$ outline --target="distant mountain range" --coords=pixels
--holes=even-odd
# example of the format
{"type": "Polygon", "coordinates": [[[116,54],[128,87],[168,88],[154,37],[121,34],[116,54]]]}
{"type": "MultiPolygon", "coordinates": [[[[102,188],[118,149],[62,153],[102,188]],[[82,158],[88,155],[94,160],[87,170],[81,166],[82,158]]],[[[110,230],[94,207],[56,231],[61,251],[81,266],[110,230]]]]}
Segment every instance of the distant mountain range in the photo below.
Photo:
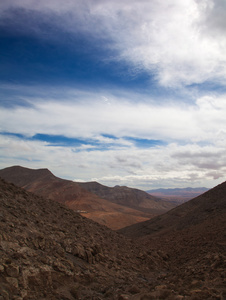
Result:
{"type": "Polygon", "coordinates": [[[34,193],[54,200],[64,204],[70,208],[81,213],[84,216],[109,227],[113,229],[117,229],[139,222],[147,220],[157,215],[166,212],[177,205],[166,201],[150,195],[143,191],[126,187],[117,187],[111,188],[100,184],[96,182],[84,183],[77,183],[72,181],[59,178],[54,175],[47,169],[39,169],[35,170],[18,166],[14,166],[0,170],[0,177],[14,184],[34,193]]]}
{"type": "Polygon", "coordinates": [[[207,191],[208,191],[208,189],[204,187],[200,187],[196,188],[186,187],[188,188],[170,188],[166,189],[162,188],[157,189],[153,189],[146,191],[148,193],[152,195],[160,198],[166,200],[180,204],[192,199],[202,194],[207,191]]]}

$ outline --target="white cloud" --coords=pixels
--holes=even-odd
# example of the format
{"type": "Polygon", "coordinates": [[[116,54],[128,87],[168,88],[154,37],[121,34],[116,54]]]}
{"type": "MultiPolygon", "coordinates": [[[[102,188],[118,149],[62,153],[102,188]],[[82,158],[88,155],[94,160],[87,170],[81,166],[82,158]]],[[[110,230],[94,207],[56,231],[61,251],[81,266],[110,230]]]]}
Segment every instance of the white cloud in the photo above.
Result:
{"type": "Polygon", "coordinates": [[[61,101],[53,101],[53,99],[38,102],[31,107],[26,107],[2,108],[0,112],[1,124],[1,132],[10,132],[23,134],[27,136],[32,136],[38,133],[60,135],[64,135],[70,137],[76,137],[105,139],[105,142],[118,143],[106,137],[101,137],[101,134],[107,133],[119,137],[127,136],[161,140],[169,142],[173,140],[197,142],[207,142],[214,143],[225,138],[226,118],[225,120],[226,104],[226,95],[216,96],[207,96],[197,99],[196,105],[191,105],[169,104],[165,103],[161,105],[150,103],[128,102],[123,98],[111,96],[111,104],[106,103],[97,94],[89,92],[86,95],[84,91],[82,102],[78,102],[64,99],[61,101]]]}
{"type": "Polygon", "coordinates": [[[70,146],[66,147],[52,146],[40,141],[24,140],[11,136],[1,136],[2,167],[18,164],[36,168],[41,167],[47,167],[58,176],[74,179],[80,178],[86,181],[96,179],[102,183],[111,185],[122,184],[147,189],[151,187],[162,185],[172,186],[205,185],[210,187],[224,180],[224,176],[226,169],[226,156],[225,152],[226,142],[226,121],[225,117],[226,107],[226,96],[209,95],[198,99],[195,105],[165,104],[160,105],[131,102],[107,94],[107,98],[112,100],[109,106],[102,98],[101,93],[92,97],[92,93],[81,93],[85,102],[63,101],[46,101],[38,102],[31,107],[1,108],[0,115],[2,132],[20,133],[30,137],[38,133],[62,135],[69,137],[95,139],[102,145],[106,146],[107,150],[103,151],[94,145],[70,146]],[[139,148],[130,140],[123,139],[126,135],[137,138],[156,139],[166,141],[166,145],[149,148],[139,148]],[[111,138],[112,134],[118,139],[111,138]]]}
{"type": "Polygon", "coordinates": [[[89,181],[96,180],[103,184],[113,186],[117,184],[140,188],[145,190],[154,187],[162,186],[167,187],[204,186],[211,187],[225,180],[226,162],[226,155],[222,148],[215,146],[200,146],[192,144],[181,146],[175,143],[156,148],[144,149],[139,149],[133,146],[129,149],[114,149],[107,151],[101,151],[97,150],[89,152],[85,151],[79,152],[74,152],[70,147],[56,147],[48,146],[44,143],[39,141],[22,141],[17,138],[3,136],[0,141],[0,146],[5,156],[1,164],[1,168],[17,164],[33,168],[40,168],[47,167],[57,176],[70,179],[79,178],[79,181],[89,181]],[[200,164],[205,161],[205,165],[200,164]]]}
{"type": "MultiPolygon", "coordinates": [[[[22,8],[26,13],[34,12],[41,14],[36,22],[44,18],[46,22],[54,23],[56,27],[73,34],[79,32],[107,40],[106,46],[117,51],[118,55],[109,59],[127,60],[133,67],[133,72],[145,70],[155,77],[162,86],[181,86],[202,83],[206,81],[217,81],[223,84],[226,78],[226,28],[225,23],[226,17],[225,0],[219,0],[171,0],[165,1],[157,0],[149,1],[145,0],[125,1],[115,1],[105,0],[93,1],[89,0],[67,1],[62,4],[61,0],[47,1],[25,1],[8,0],[0,4],[2,15],[12,8],[22,8]]],[[[32,30],[32,33],[41,34],[40,30],[35,29],[33,24],[29,29],[24,26],[23,30],[32,30]]]]}
{"type": "MultiPolygon", "coordinates": [[[[48,167],[58,176],[90,180],[95,178],[103,183],[112,185],[119,184],[148,188],[160,185],[171,186],[185,186],[194,184],[212,186],[223,180],[226,169],[225,143],[226,139],[226,95],[208,94],[204,92],[189,104],[182,99],[180,103],[161,99],[159,103],[147,96],[121,91],[97,90],[88,90],[47,88],[4,85],[6,92],[13,89],[15,103],[10,107],[2,107],[0,111],[0,131],[23,134],[29,137],[40,133],[79,138],[92,138],[108,146],[108,151],[101,151],[90,145],[83,145],[74,149],[70,147],[54,147],[40,141],[23,140],[12,136],[1,136],[2,167],[20,163],[29,167],[48,167]],[[168,145],[145,149],[137,148],[132,141],[124,140],[125,136],[162,140],[168,145]],[[103,135],[104,133],[118,137],[115,140],[103,135]],[[16,102],[24,105],[14,106],[16,102]]],[[[19,8],[29,18],[34,12],[38,14],[28,25],[24,20],[11,20],[18,30],[43,38],[49,38],[40,26],[43,20],[52,24],[55,31],[66,31],[72,34],[86,34],[91,38],[103,39],[106,43],[105,47],[113,48],[116,56],[102,59],[127,61],[131,66],[130,70],[134,73],[145,70],[162,85],[168,87],[176,87],[213,81],[223,85],[226,78],[226,12],[224,0],[152,0],[111,1],[107,0],[79,0],[75,1],[45,0],[9,0],[0,2],[0,12],[3,22],[15,16],[9,10],[19,8]]]]}

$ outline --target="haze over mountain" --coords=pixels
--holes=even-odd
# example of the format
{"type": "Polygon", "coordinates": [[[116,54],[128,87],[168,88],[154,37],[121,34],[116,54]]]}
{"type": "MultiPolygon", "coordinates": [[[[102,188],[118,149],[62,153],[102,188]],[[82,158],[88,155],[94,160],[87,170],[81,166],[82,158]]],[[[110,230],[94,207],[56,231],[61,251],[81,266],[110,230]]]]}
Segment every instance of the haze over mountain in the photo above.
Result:
{"type": "Polygon", "coordinates": [[[173,201],[176,203],[180,204],[198,196],[201,194],[202,194],[208,190],[208,189],[204,187],[200,187],[196,188],[186,187],[188,188],[170,188],[166,189],[162,188],[156,189],[152,189],[145,192],[149,193],[157,197],[159,197],[165,200],[173,201]]]}
{"type": "Polygon", "coordinates": [[[15,166],[0,170],[0,176],[6,180],[37,194],[65,204],[69,207],[76,211],[78,211],[84,216],[92,219],[113,229],[118,229],[132,224],[150,219],[150,218],[166,211],[175,206],[175,205],[156,198],[142,191],[125,187],[119,187],[111,188],[95,183],[79,184],[75,182],[59,178],[55,176],[47,169],[39,169],[37,170],[25,168],[19,166],[15,166]]]}

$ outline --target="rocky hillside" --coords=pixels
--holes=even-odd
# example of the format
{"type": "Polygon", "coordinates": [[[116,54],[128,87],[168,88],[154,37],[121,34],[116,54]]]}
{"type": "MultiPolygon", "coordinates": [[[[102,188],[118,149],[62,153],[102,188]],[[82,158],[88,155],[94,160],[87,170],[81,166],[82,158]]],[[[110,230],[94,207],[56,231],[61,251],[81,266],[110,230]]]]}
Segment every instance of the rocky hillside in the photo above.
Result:
{"type": "MultiPolygon", "coordinates": [[[[36,194],[65,204],[73,210],[78,211],[84,216],[102,224],[107,226],[112,229],[118,229],[139,222],[147,220],[170,209],[171,206],[163,201],[158,202],[156,198],[152,197],[145,192],[139,191],[142,196],[139,197],[139,203],[147,206],[148,200],[150,209],[146,208],[144,212],[141,206],[131,205],[131,201],[135,201],[138,197],[136,196],[137,190],[125,188],[126,192],[121,191],[112,193],[107,198],[107,193],[101,194],[95,193],[87,187],[87,190],[84,185],[68,180],[61,179],[55,176],[47,169],[37,169],[39,170],[30,169],[18,166],[14,166],[0,170],[0,176],[6,180],[36,194]],[[128,207],[126,204],[128,201],[128,207]]],[[[112,189],[96,184],[96,186],[100,186],[108,190],[112,189]]]]}
{"type": "Polygon", "coordinates": [[[187,228],[192,228],[198,224],[200,224],[207,220],[212,219],[217,219],[226,214],[226,181],[220,185],[193,199],[173,209],[162,215],[156,217],[148,221],[133,225],[127,228],[122,229],[123,233],[129,236],[138,237],[146,235],[162,234],[184,229],[187,228]]]}
{"type": "Polygon", "coordinates": [[[169,264],[169,269],[164,275],[170,283],[171,287],[183,290],[187,297],[180,299],[226,299],[226,181],[220,185],[192,200],[160,216],[156,217],[151,220],[128,227],[119,231],[127,236],[132,237],[141,245],[150,250],[161,250],[167,253],[167,261],[169,264]]]}
{"type": "MultiPolygon", "coordinates": [[[[97,223],[85,218],[61,204],[35,195],[0,179],[0,299],[21,300],[46,299],[58,300],[89,299],[97,300],[108,299],[114,300],[185,299],[225,299],[226,294],[225,283],[225,215],[218,215],[218,219],[210,217],[210,224],[207,217],[204,222],[199,222],[191,232],[188,228],[177,231],[170,232],[166,235],[145,236],[139,239],[137,243],[97,223]]],[[[211,216],[211,210],[207,216],[211,216]]]]}
{"type": "Polygon", "coordinates": [[[59,203],[40,197],[0,180],[0,299],[27,299],[25,300],[43,299],[126,299],[122,294],[126,294],[129,298],[133,295],[145,292],[145,277],[148,272],[154,272],[165,265],[157,252],[144,251],[136,246],[129,240],[105,227],[83,217],[59,203]]]}

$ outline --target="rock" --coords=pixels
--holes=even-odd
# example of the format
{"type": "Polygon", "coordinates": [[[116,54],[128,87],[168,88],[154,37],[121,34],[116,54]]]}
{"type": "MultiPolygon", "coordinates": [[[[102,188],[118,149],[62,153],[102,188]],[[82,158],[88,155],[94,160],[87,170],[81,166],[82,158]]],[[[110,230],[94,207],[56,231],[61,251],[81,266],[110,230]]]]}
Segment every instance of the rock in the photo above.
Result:
{"type": "Polygon", "coordinates": [[[0,265],[0,273],[4,272],[4,266],[2,265],[0,265]]]}
{"type": "Polygon", "coordinates": [[[6,281],[8,282],[10,286],[17,289],[18,287],[18,282],[17,278],[10,277],[6,277],[6,281]]]}
{"type": "Polygon", "coordinates": [[[220,300],[226,300],[226,291],[224,291],[221,293],[221,297],[220,300]]]}
{"type": "Polygon", "coordinates": [[[2,289],[1,291],[0,289],[0,294],[3,300],[10,300],[8,292],[2,289]]]}
{"type": "Polygon", "coordinates": [[[72,254],[75,256],[77,256],[83,259],[86,259],[86,255],[85,250],[83,246],[84,245],[78,244],[72,249],[72,254]]]}
{"type": "Polygon", "coordinates": [[[130,296],[125,294],[122,294],[118,296],[118,300],[129,300],[130,298],[130,296]]]}
{"type": "Polygon", "coordinates": [[[7,265],[6,268],[6,272],[8,276],[14,277],[18,277],[19,275],[19,266],[13,265],[15,264],[9,264],[11,265],[7,265]]]}
{"type": "Polygon", "coordinates": [[[176,300],[180,300],[184,299],[184,296],[180,295],[176,295],[176,297],[175,295],[173,299],[176,300]]]}
{"type": "Polygon", "coordinates": [[[128,292],[132,294],[136,294],[140,293],[140,289],[136,286],[134,285],[130,288],[129,288],[128,292]]]}
{"type": "Polygon", "coordinates": [[[92,254],[90,250],[86,250],[85,252],[86,256],[86,261],[91,264],[93,263],[93,258],[92,254]]]}

